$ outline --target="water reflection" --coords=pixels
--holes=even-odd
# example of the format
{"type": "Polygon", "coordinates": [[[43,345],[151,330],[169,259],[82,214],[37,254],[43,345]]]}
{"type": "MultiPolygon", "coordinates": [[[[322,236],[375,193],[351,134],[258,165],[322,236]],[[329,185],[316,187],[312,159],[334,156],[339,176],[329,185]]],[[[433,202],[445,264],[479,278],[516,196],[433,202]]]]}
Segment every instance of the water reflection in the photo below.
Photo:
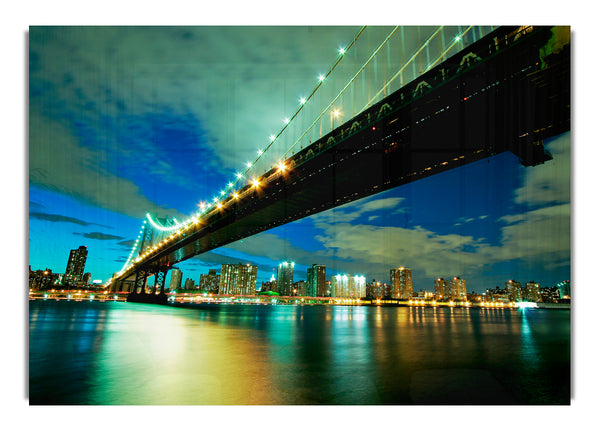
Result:
{"type": "MultiPolygon", "coordinates": [[[[55,404],[402,404],[434,402],[441,391],[449,395],[443,400],[457,403],[470,402],[454,397],[452,389],[485,382],[490,401],[512,399],[520,403],[550,402],[565,403],[569,401],[570,315],[539,310],[524,313],[514,310],[415,307],[283,306],[222,305],[173,307],[120,303],[39,302],[30,303],[30,394],[32,403],[55,404]],[[503,398],[495,397],[495,391],[503,391],[503,398]],[[442,378],[453,382],[440,386],[442,378]]],[[[471,402],[476,403],[479,386],[471,395],[471,402]]]]}

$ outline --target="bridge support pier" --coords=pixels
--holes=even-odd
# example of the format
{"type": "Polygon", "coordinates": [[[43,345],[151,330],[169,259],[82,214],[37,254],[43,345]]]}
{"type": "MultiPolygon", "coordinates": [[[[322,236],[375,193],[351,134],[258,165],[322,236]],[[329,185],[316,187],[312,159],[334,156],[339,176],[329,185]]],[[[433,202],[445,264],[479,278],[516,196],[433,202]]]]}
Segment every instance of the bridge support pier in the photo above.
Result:
{"type": "Polygon", "coordinates": [[[168,266],[159,266],[154,270],[155,278],[155,285],[151,288],[150,292],[146,292],[146,283],[148,276],[152,273],[148,267],[141,267],[136,274],[135,285],[134,283],[133,291],[128,295],[127,300],[129,302],[136,302],[158,304],[167,304],[167,296],[164,291],[164,287],[166,276],[168,270],[168,266]],[[158,292],[156,288],[160,289],[158,292]]]}
{"type": "Polygon", "coordinates": [[[136,293],[144,294],[146,289],[146,279],[147,281],[148,273],[147,268],[140,268],[136,274],[136,277],[133,292],[136,293]]]}
{"type": "Polygon", "coordinates": [[[154,293],[158,295],[165,295],[165,285],[167,273],[169,268],[166,266],[158,266],[155,274],[155,278],[154,293]]]}

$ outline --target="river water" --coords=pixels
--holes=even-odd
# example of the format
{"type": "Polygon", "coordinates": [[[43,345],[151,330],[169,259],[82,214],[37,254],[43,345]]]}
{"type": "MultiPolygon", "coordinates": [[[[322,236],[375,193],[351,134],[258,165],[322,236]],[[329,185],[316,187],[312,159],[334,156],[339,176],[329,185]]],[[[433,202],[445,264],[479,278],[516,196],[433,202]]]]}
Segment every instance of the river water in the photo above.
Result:
{"type": "Polygon", "coordinates": [[[521,310],[406,307],[246,305],[224,305],[166,306],[110,302],[38,301],[29,301],[29,396],[31,404],[156,405],[191,405],[438,404],[570,404],[570,312],[566,310],[521,310]]]}

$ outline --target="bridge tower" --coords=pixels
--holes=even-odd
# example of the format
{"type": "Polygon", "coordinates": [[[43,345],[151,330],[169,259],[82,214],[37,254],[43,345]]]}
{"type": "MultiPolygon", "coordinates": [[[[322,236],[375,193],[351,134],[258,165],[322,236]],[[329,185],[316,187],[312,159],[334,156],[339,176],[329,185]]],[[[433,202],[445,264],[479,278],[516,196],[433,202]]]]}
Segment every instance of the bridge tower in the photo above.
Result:
{"type": "MultiPolygon", "coordinates": [[[[166,276],[171,265],[155,263],[156,264],[143,265],[139,267],[135,274],[135,280],[132,292],[128,300],[132,301],[149,302],[155,302],[148,297],[156,295],[162,297],[166,302],[165,289],[166,276]],[[155,276],[155,281],[153,286],[147,286],[147,278],[153,275],[155,276]]],[[[168,227],[178,225],[175,218],[155,218],[160,224],[168,229],[158,229],[159,225],[155,225],[152,221],[150,223],[145,222],[142,230],[140,250],[141,255],[146,248],[159,243],[167,236],[169,231],[168,227]]]]}

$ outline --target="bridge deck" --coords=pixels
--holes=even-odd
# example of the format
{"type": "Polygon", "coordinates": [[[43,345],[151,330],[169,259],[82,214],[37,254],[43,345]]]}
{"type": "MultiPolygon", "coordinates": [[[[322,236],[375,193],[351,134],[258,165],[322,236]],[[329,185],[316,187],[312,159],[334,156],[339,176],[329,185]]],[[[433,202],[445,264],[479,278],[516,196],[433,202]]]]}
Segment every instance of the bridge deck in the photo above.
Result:
{"type": "Polygon", "coordinates": [[[344,124],[286,161],[288,168],[284,173],[273,170],[263,176],[259,187],[245,186],[237,199],[231,197],[223,203],[223,208],[215,210],[174,238],[171,242],[122,275],[121,279],[131,278],[142,265],[151,275],[155,267],[168,267],[194,256],[260,232],[346,203],[370,195],[506,151],[515,153],[527,167],[550,159],[540,140],[570,130],[570,54],[568,45],[557,54],[546,57],[542,68],[540,49],[546,45],[552,36],[551,28],[541,26],[518,34],[515,29],[500,28],[344,124]]]}

